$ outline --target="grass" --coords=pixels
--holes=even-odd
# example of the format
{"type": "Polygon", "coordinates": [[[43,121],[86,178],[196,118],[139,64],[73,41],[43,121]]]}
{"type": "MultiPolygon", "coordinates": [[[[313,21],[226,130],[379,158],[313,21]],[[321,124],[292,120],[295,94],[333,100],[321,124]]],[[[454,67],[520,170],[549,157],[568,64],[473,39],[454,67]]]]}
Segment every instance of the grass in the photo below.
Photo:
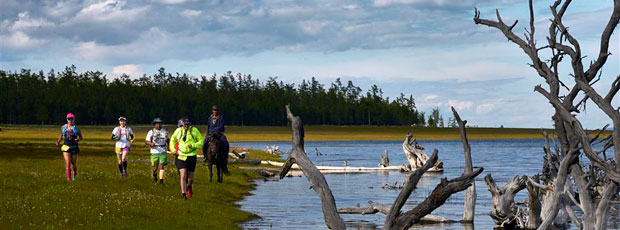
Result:
{"type": "MultiPolygon", "coordinates": [[[[413,133],[418,140],[455,140],[460,139],[459,128],[438,128],[395,126],[305,126],[305,140],[309,141],[332,140],[402,140],[408,132],[413,133]]],[[[280,126],[271,127],[263,126],[227,126],[227,136],[230,142],[251,141],[290,141],[292,137],[290,127],[280,126]]],[[[48,140],[56,138],[59,134],[60,126],[3,126],[4,131],[0,132],[0,142],[11,142],[14,138],[26,137],[21,141],[35,143],[50,143],[48,140]]],[[[509,139],[542,138],[541,129],[527,128],[467,128],[468,139],[509,139]]],[[[113,126],[81,126],[85,137],[85,143],[108,147],[113,126]]],[[[136,125],[132,127],[137,135],[137,140],[143,140],[150,126],[144,125],[136,125]]],[[[169,131],[173,132],[174,126],[168,125],[169,131]]],[[[202,131],[207,129],[203,126],[197,126],[202,131]]],[[[546,130],[553,136],[554,130],[546,130]]],[[[609,135],[611,131],[606,131],[603,135],[609,135]]]]}
{"type": "MultiPolygon", "coordinates": [[[[225,176],[224,184],[209,183],[207,168],[200,162],[196,168],[195,197],[184,202],[180,197],[179,181],[174,163],[169,164],[166,171],[167,180],[165,185],[156,184],[151,181],[148,149],[138,141],[133,144],[129,159],[128,178],[120,178],[113,150],[113,141],[107,139],[107,128],[85,128],[86,138],[80,145],[81,151],[78,158],[79,173],[77,181],[67,182],[64,176],[64,162],[58,148],[54,146],[56,135],[52,128],[34,129],[30,127],[4,128],[0,133],[0,220],[3,229],[39,228],[122,229],[234,229],[239,228],[237,223],[253,218],[253,214],[240,210],[236,203],[254,189],[251,180],[259,177],[250,171],[239,169],[239,164],[229,164],[232,176],[225,176]]],[[[278,158],[261,151],[250,151],[249,158],[272,159],[278,158]]],[[[138,134],[139,141],[145,137],[138,134]]]]}

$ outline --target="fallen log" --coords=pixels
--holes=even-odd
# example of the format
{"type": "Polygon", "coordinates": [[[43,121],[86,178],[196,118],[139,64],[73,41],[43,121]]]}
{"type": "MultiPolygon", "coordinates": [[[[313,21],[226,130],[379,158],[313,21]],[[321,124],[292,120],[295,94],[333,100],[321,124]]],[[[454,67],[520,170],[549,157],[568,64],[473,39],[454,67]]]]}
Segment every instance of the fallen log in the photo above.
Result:
{"type": "MultiPolygon", "coordinates": [[[[364,215],[380,213],[386,214],[389,213],[389,208],[387,205],[375,203],[371,201],[368,201],[370,207],[361,207],[359,203],[355,207],[338,209],[339,214],[359,214],[364,215]]],[[[419,223],[429,224],[448,223],[458,223],[463,221],[452,220],[444,217],[432,215],[426,215],[420,219],[419,223]]]]}
{"type": "MultiPolygon", "coordinates": [[[[314,166],[318,169],[323,173],[351,173],[364,172],[387,171],[408,171],[408,168],[405,166],[399,166],[377,167],[365,167],[343,166],[314,166]]],[[[272,166],[283,167],[287,162],[268,161],[261,161],[261,164],[266,165],[270,165],[272,166]]],[[[291,166],[290,170],[302,170],[295,162],[291,166]]]]}
{"type": "Polygon", "coordinates": [[[239,163],[246,164],[259,165],[261,164],[261,160],[257,159],[230,159],[229,157],[228,162],[231,163],[239,163]]]}

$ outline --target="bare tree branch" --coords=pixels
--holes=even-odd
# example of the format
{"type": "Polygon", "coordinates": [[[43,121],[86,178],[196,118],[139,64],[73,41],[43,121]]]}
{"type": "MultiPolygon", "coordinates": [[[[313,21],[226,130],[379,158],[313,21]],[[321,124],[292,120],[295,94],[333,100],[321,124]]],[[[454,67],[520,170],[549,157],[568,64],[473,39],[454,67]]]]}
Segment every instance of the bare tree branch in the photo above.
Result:
{"type": "Polygon", "coordinates": [[[609,46],[610,38],[614,31],[620,20],[620,0],[614,0],[614,6],[612,14],[601,36],[599,54],[596,60],[589,68],[585,73],[588,80],[591,80],[602,67],[606,63],[607,59],[610,54],[608,50],[609,46]]]}
{"type": "Polygon", "coordinates": [[[323,175],[316,167],[308,157],[304,149],[304,131],[302,122],[300,117],[293,115],[288,104],[286,106],[287,117],[291,124],[293,135],[293,144],[289,159],[281,171],[280,176],[286,175],[293,163],[297,163],[310,184],[312,188],[319,196],[321,200],[325,223],[329,229],[346,229],[344,222],[338,213],[333,195],[323,175]]]}
{"type": "MultiPolygon", "coordinates": [[[[463,149],[465,158],[465,166],[464,173],[471,173],[473,170],[472,160],[471,153],[471,148],[467,139],[466,126],[467,120],[462,120],[457,111],[452,106],[451,108],[454,116],[459,126],[461,140],[463,145],[463,149]]],[[[465,196],[464,209],[462,221],[466,222],[473,222],[474,220],[475,209],[476,197],[476,193],[475,182],[473,182],[471,186],[467,190],[465,196]]]]}
{"type": "Polygon", "coordinates": [[[462,191],[469,187],[474,180],[474,178],[482,172],[484,168],[476,168],[472,173],[468,173],[452,180],[442,179],[440,184],[438,184],[425,200],[419,204],[412,210],[402,213],[394,222],[390,222],[389,226],[384,225],[384,229],[401,229],[399,230],[409,229],[414,224],[420,221],[420,219],[430,213],[438,207],[444,204],[447,199],[453,194],[457,192],[462,191]]]}

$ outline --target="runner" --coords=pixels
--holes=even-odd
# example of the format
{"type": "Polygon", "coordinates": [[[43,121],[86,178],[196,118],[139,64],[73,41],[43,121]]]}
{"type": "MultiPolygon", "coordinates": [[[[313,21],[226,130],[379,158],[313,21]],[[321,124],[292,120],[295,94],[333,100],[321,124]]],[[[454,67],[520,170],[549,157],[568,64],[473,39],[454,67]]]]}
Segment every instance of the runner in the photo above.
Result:
{"type": "MultiPolygon", "coordinates": [[[[176,166],[179,177],[180,177],[180,168],[178,162],[178,154],[174,154],[178,152],[178,141],[174,146],[174,151],[171,151],[173,154],[175,166],[176,166]]],[[[183,119],[179,119],[177,125],[178,125],[177,128],[174,133],[175,133],[180,129],[183,127],[183,119]]],[[[172,145],[168,145],[170,146],[171,149],[172,147],[172,145]]],[[[186,182],[187,184],[187,179],[186,182]]]]}
{"type": "Polygon", "coordinates": [[[145,143],[150,146],[151,161],[153,181],[157,183],[158,175],[157,170],[159,167],[159,180],[160,184],[163,184],[165,175],[165,165],[167,165],[167,145],[169,141],[169,136],[167,130],[164,128],[162,128],[163,122],[160,118],[156,118],[153,120],[154,128],[147,133],[146,139],[145,143]]]}
{"type": "Polygon", "coordinates": [[[77,178],[77,155],[79,152],[78,142],[83,139],[82,134],[79,130],[78,126],[75,123],[75,116],[71,113],[66,114],[67,124],[63,125],[61,129],[61,133],[56,143],[56,146],[60,146],[60,142],[64,139],[63,146],[62,144],[61,149],[65,162],[65,169],[66,177],[67,181],[76,180],[77,178]],[[71,165],[73,169],[73,177],[71,174],[71,165]]]}
{"type": "Polygon", "coordinates": [[[116,156],[117,154],[118,168],[122,178],[127,176],[127,155],[130,150],[130,143],[133,143],[134,139],[134,135],[132,129],[126,126],[127,120],[124,116],[120,116],[118,120],[119,122],[119,126],[114,128],[111,139],[117,140],[115,147],[116,156]]]}
{"type": "Polygon", "coordinates": [[[170,147],[178,145],[178,150],[174,149],[170,149],[172,151],[176,150],[175,154],[178,159],[177,163],[180,169],[180,185],[183,199],[191,198],[193,195],[192,187],[197,157],[196,156],[196,150],[202,147],[203,143],[202,140],[203,138],[199,130],[195,127],[191,126],[191,122],[187,117],[183,121],[183,127],[177,129],[171,137],[170,147]]]}

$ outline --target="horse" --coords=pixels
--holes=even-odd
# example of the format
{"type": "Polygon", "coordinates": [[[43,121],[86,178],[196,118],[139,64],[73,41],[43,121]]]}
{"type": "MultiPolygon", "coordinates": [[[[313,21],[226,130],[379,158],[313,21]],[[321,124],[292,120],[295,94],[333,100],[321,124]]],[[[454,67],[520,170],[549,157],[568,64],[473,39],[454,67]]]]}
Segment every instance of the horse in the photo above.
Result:
{"type": "Polygon", "coordinates": [[[213,174],[212,169],[213,164],[217,165],[216,166],[217,172],[217,182],[219,183],[223,182],[223,174],[226,168],[228,159],[227,154],[228,156],[229,149],[228,145],[224,145],[226,144],[221,142],[221,134],[214,132],[209,135],[206,148],[202,149],[208,162],[209,174],[209,181],[212,182],[212,178],[213,174]]]}

